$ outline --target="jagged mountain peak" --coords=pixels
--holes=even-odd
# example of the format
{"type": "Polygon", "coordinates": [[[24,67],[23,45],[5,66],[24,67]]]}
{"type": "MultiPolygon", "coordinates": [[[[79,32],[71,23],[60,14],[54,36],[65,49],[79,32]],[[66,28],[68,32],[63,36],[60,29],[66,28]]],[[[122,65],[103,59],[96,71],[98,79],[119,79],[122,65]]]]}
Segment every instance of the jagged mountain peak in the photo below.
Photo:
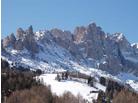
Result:
{"type": "Polygon", "coordinates": [[[18,28],[16,32],[16,38],[18,39],[22,39],[24,37],[25,33],[25,32],[22,28],[18,28]]]}
{"type": "Polygon", "coordinates": [[[113,39],[117,42],[123,41],[127,41],[128,43],[128,41],[123,33],[117,32],[111,35],[112,40],[113,39]]]}
{"type": "Polygon", "coordinates": [[[124,37],[123,33],[117,33],[119,32],[115,33],[114,32],[113,37],[114,37],[119,40],[122,40],[124,37]]]}
{"type": "MultiPolygon", "coordinates": [[[[20,63],[21,65],[24,60],[20,59],[23,58],[29,58],[29,61],[33,59],[38,62],[42,62],[40,60],[47,61],[45,65],[46,65],[52,62],[53,63],[60,68],[65,69],[75,69],[73,66],[73,62],[80,65],[82,67],[92,68],[96,68],[107,71],[113,74],[114,74],[118,73],[125,69],[125,72],[132,72],[137,75],[138,75],[138,69],[137,71],[138,65],[138,54],[136,50],[130,44],[122,33],[115,33],[112,35],[107,34],[103,31],[101,27],[96,25],[96,23],[92,23],[87,26],[79,26],[75,28],[74,33],[69,32],[71,31],[66,31],[55,28],[51,30],[40,30],[36,32],[33,32],[33,27],[31,26],[26,30],[21,29],[23,28],[18,28],[17,31],[16,37],[12,34],[13,35],[7,37],[1,41],[2,43],[3,48],[2,55],[3,55],[8,58],[14,58],[14,55],[16,55],[16,58],[20,58],[19,65],[20,63]],[[12,51],[18,51],[21,50],[17,54],[13,54],[12,51]],[[5,51],[9,52],[10,56],[5,54],[5,51]],[[25,51],[23,55],[21,51],[25,51]],[[26,57],[31,54],[31,57],[26,57]],[[68,61],[72,59],[72,62],[68,61]],[[10,49],[9,47],[10,44],[10,49]]],[[[44,69],[43,66],[41,68],[41,63],[39,63],[40,68],[44,69]]],[[[32,65],[28,64],[26,64],[30,66],[32,65]]]]}

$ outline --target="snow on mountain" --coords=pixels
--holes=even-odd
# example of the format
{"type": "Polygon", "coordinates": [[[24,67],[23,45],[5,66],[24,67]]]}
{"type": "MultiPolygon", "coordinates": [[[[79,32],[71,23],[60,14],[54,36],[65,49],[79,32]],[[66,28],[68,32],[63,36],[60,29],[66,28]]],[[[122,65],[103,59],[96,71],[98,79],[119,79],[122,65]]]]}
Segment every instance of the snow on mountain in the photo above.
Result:
{"type": "Polygon", "coordinates": [[[134,90],[138,92],[138,81],[131,80],[127,80],[127,82],[126,83],[130,85],[134,90]]]}
{"type": "Polygon", "coordinates": [[[132,88],[138,92],[138,77],[137,77],[132,74],[128,73],[123,73],[123,72],[117,75],[118,80],[119,79],[123,82],[130,85],[132,88]]]}
{"type": "Polygon", "coordinates": [[[132,74],[128,73],[122,73],[124,72],[120,73],[116,76],[123,81],[131,80],[135,80],[138,81],[138,77],[137,77],[132,74]]]}
{"type": "Polygon", "coordinates": [[[102,29],[94,23],[90,24],[86,27],[76,27],[74,34],[70,32],[57,29],[47,30],[38,30],[40,31],[34,33],[31,25],[28,30],[25,31],[21,28],[16,31],[18,31],[16,37],[12,34],[2,40],[2,52],[1,54],[3,59],[6,59],[11,65],[12,66],[22,66],[28,68],[32,70],[40,69],[46,73],[51,73],[55,71],[65,70],[76,71],[90,75],[103,76],[108,78],[112,78],[120,82],[127,83],[134,88],[136,87],[138,79],[130,78],[132,77],[128,75],[130,74],[138,76],[138,53],[137,49],[135,49],[134,45],[131,46],[130,44],[122,33],[116,33],[112,35],[108,35],[102,31],[102,29]],[[122,73],[122,77],[119,73],[123,71],[129,74],[123,74],[122,73]],[[128,80],[124,80],[124,77],[128,78],[128,80]]]}
{"type": "Polygon", "coordinates": [[[115,33],[113,36],[114,39],[115,37],[117,41],[119,41],[123,40],[124,36],[123,33],[115,33]]]}
{"type": "Polygon", "coordinates": [[[123,55],[125,59],[135,63],[138,63],[138,56],[136,55],[131,54],[133,53],[126,51],[128,52],[122,52],[123,55]]]}
{"type": "MultiPolygon", "coordinates": [[[[121,72],[117,75],[114,75],[114,76],[110,74],[105,71],[100,70],[93,68],[89,68],[89,70],[85,71],[87,72],[80,70],[81,74],[82,73],[96,77],[103,77],[111,79],[116,81],[123,85],[127,84],[136,91],[138,92],[138,77],[133,75],[134,74],[121,72]]],[[[104,91],[105,88],[101,86],[103,91],[104,91]]],[[[101,84],[96,83],[97,86],[101,84]]]]}
{"type": "Polygon", "coordinates": [[[132,43],[131,46],[137,48],[138,50],[138,43],[132,43]]]}
{"type": "Polygon", "coordinates": [[[94,87],[99,88],[97,89],[104,91],[102,92],[106,92],[106,87],[102,85],[101,84],[96,82],[95,84],[94,82],[94,87]]]}
{"type": "Polygon", "coordinates": [[[64,70],[64,65],[66,65],[69,60],[72,60],[72,57],[69,55],[68,51],[60,47],[55,44],[50,44],[52,45],[47,45],[45,46],[43,51],[41,51],[37,54],[36,55],[35,59],[32,59],[29,52],[26,52],[26,50],[22,50],[22,52],[20,51],[15,50],[7,49],[7,53],[11,55],[9,56],[5,54],[2,55],[6,55],[5,58],[6,56],[9,61],[15,61],[12,63],[15,63],[21,66],[26,66],[24,65],[31,67],[31,69],[40,69],[46,71],[48,70],[52,71],[52,68],[61,69],[63,68],[64,70]]]}

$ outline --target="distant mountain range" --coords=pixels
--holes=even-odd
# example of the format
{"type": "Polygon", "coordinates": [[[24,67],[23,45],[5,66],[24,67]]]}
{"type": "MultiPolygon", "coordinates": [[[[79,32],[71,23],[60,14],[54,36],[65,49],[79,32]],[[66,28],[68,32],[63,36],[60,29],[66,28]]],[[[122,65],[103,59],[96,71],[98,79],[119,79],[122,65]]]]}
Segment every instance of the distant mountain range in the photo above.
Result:
{"type": "Polygon", "coordinates": [[[51,30],[40,30],[37,32],[33,32],[33,29],[31,25],[27,30],[23,30],[22,28],[17,28],[16,37],[13,33],[1,40],[2,44],[2,58],[6,59],[14,65],[19,66],[25,66],[30,68],[31,69],[40,69],[46,72],[60,69],[77,70],[89,70],[90,68],[94,68],[102,70],[110,73],[115,75],[121,72],[125,72],[134,74],[134,75],[138,76],[138,43],[132,44],[131,45],[122,33],[118,33],[110,34],[104,32],[101,27],[96,25],[95,23],[92,23],[87,26],[79,26],[75,28],[74,33],[72,33],[69,31],[63,31],[59,29],[55,28],[51,30]]]}

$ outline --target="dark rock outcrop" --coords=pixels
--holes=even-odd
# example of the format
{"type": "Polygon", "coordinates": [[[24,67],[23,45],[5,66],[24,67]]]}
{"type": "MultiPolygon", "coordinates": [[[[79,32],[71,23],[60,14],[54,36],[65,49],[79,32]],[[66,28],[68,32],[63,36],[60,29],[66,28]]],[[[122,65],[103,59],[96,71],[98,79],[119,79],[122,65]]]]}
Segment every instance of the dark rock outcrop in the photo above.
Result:
{"type": "Polygon", "coordinates": [[[26,33],[22,28],[18,28],[16,34],[16,38],[13,33],[2,40],[2,47],[5,48],[9,46],[11,46],[14,48],[12,49],[19,50],[23,50],[23,48],[26,48],[33,56],[36,52],[37,54],[39,50],[39,48],[35,39],[32,26],[30,26],[26,31],[26,33]]]}
{"type": "Polygon", "coordinates": [[[24,38],[23,43],[23,44],[27,50],[28,50],[33,54],[38,52],[39,50],[39,48],[36,41],[35,40],[32,26],[31,25],[28,29],[27,31],[26,29],[26,33],[27,33],[24,38]]]}
{"type": "Polygon", "coordinates": [[[20,39],[18,39],[15,43],[14,49],[19,50],[23,50],[24,45],[23,44],[22,40],[20,39]]]}
{"type": "Polygon", "coordinates": [[[22,28],[18,28],[16,32],[16,35],[17,39],[23,39],[25,32],[22,28]]]}
{"type": "Polygon", "coordinates": [[[2,43],[3,47],[7,47],[10,46],[14,47],[14,45],[16,41],[16,39],[13,33],[11,34],[10,35],[3,39],[2,43]]]}

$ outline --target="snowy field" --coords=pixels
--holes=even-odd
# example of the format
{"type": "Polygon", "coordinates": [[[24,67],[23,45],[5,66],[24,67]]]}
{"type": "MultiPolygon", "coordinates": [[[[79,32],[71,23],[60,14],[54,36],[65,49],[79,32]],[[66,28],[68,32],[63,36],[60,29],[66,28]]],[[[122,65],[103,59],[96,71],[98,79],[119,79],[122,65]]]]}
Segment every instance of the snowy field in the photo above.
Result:
{"type": "Polygon", "coordinates": [[[70,92],[74,95],[77,96],[79,94],[85,99],[89,101],[90,103],[93,99],[97,99],[98,95],[98,93],[91,93],[90,95],[90,91],[98,91],[98,90],[94,88],[87,85],[88,84],[78,82],[76,81],[66,80],[58,82],[59,81],[55,80],[56,74],[44,74],[40,76],[39,77],[40,80],[44,79],[43,80],[44,84],[47,85],[51,85],[51,89],[53,93],[57,94],[58,96],[62,95],[65,91],[69,91],[70,92]]]}

